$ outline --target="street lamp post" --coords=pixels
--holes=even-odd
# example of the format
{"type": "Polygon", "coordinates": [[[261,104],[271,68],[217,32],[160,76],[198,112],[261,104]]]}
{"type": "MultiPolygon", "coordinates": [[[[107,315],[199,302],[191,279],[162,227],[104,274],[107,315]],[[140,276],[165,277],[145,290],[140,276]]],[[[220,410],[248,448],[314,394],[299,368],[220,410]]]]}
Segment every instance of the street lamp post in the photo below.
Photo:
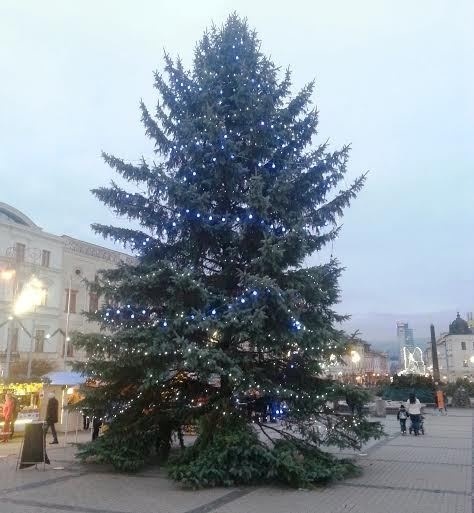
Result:
{"type": "Polygon", "coordinates": [[[67,355],[69,347],[69,339],[70,341],[69,333],[70,311],[71,299],[72,277],[71,275],[69,278],[69,284],[67,300],[66,322],[65,335],[64,350],[63,361],[64,369],[66,369],[67,355]]]}
{"type": "Polygon", "coordinates": [[[13,316],[9,316],[8,319],[10,323],[9,329],[7,333],[7,346],[6,351],[5,372],[4,376],[6,380],[7,379],[9,378],[10,364],[11,360],[11,349],[14,330],[15,325],[13,316]]]}
{"type": "Polygon", "coordinates": [[[359,352],[356,350],[351,350],[351,361],[352,373],[354,381],[356,384],[356,380],[354,374],[355,374],[354,367],[358,367],[360,365],[358,365],[361,359],[359,352]]]}
{"type": "MultiPolygon", "coordinates": [[[[15,324],[13,315],[9,314],[8,317],[7,341],[6,352],[5,369],[4,378],[7,379],[9,378],[9,374],[11,358],[11,348],[14,334],[14,330],[15,324]]],[[[17,286],[16,275],[16,269],[2,269],[0,272],[0,279],[5,282],[12,281],[13,285],[13,290],[12,299],[14,304],[15,299],[17,286]]]]}
{"type": "MultiPolygon", "coordinates": [[[[5,369],[5,379],[9,379],[11,358],[12,342],[16,317],[17,316],[27,313],[33,309],[34,313],[32,334],[28,332],[20,321],[19,322],[23,329],[30,337],[30,348],[28,358],[27,378],[31,377],[32,352],[34,348],[32,347],[35,336],[36,322],[35,317],[36,311],[36,307],[42,303],[45,294],[42,282],[33,275],[27,284],[23,288],[17,296],[16,279],[14,283],[13,306],[13,313],[7,318],[12,324],[9,335],[7,338],[7,345],[5,369]]],[[[12,276],[16,277],[16,273],[12,276]]]]}
{"type": "Polygon", "coordinates": [[[14,305],[14,310],[15,314],[20,315],[29,312],[33,309],[32,331],[30,334],[30,345],[28,355],[27,378],[31,377],[32,356],[34,349],[34,345],[36,326],[36,307],[42,304],[45,294],[42,282],[37,278],[34,275],[25,286],[21,292],[17,300],[14,305]]]}
{"type": "Polygon", "coordinates": [[[34,313],[34,314],[32,322],[32,330],[30,338],[30,346],[28,356],[27,376],[27,380],[31,378],[32,362],[32,356],[35,348],[36,334],[36,306],[35,304],[34,313]]]}

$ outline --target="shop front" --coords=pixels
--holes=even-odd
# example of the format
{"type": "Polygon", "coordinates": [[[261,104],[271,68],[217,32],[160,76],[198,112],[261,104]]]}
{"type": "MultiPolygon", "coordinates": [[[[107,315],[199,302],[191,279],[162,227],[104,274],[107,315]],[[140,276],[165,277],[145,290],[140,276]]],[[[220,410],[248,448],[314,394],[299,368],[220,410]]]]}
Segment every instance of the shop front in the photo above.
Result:
{"type": "MultiPolygon", "coordinates": [[[[0,384],[0,404],[2,407],[5,402],[5,396],[8,392],[16,399],[18,415],[15,423],[15,432],[23,432],[26,424],[40,420],[40,405],[43,394],[43,383],[11,383],[9,384],[0,384]]],[[[3,417],[0,418],[0,425],[3,429],[3,417]]]]}

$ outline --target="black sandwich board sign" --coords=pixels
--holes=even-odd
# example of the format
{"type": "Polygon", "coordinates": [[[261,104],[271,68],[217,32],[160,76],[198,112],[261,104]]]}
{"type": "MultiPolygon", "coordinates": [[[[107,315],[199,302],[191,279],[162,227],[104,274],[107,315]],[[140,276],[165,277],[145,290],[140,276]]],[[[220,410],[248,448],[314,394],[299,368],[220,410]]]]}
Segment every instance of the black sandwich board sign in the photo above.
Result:
{"type": "Polygon", "coordinates": [[[46,464],[51,464],[46,453],[44,423],[42,422],[34,422],[25,425],[25,432],[17,467],[18,470],[42,463],[44,469],[46,464]]]}

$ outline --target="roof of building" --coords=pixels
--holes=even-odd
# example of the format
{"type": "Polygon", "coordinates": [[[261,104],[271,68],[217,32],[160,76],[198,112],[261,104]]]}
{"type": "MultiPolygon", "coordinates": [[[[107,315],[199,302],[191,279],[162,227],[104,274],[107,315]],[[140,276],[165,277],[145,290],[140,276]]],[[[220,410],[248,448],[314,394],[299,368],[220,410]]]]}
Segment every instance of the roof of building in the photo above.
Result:
{"type": "Polygon", "coordinates": [[[42,380],[47,382],[52,385],[57,385],[70,386],[82,384],[86,382],[86,378],[79,373],[68,371],[54,371],[42,376],[42,380]]]}
{"type": "Polygon", "coordinates": [[[0,221],[15,224],[32,228],[37,229],[41,229],[30,218],[20,211],[9,205],[5,203],[0,202],[0,221]]]}
{"type": "Polygon", "coordinates": [[[67,235],[63,235],[60,237],[46,233],[27,216],[24,213],[5,203],[0,202],[0,222],[16,225],[22,228],[28,228],[41,231],[41,235],[47,237],[53,237],[58,242],[62,241],[65,247],[70,251],[95,258],[98,258],[116,264],[121,262],[125,262],[132,265],[136,262],[136,258],[128,254],[112,249],[107,248],[71,237],[67,235]]]}
{"type": "Polygon", "coordinates": [[[450,324],[449,329],[449,334],[455,335],[456,334],[460,335],[465,334],[470,334],[473,332],[472,331],[468,324],[465,320],[461,318],[459,313],[458,311],[456,319],[450,324]]]}

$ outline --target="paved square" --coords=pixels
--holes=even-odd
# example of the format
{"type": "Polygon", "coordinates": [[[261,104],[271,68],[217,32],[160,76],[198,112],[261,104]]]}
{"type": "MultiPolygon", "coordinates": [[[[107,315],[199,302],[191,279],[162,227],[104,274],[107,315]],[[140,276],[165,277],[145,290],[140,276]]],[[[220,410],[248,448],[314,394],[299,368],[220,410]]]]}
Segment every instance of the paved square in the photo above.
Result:
{"type": "Polygon", "coordinates": [[[42,513],[48,511],[85,513],[317,513],[396,513],[407,510],[411,513],[472,513],[473,415],[471,410],[450,410],[448,416],[425,415],[426,436],[400,436],[396,419],[392,415],[383,420],[388,437],[380,441],[371,441],[360,454],[332,449],[335,454],[354,455],[363,470],[362,476],[314,490],[291,490],[274,487],[185,491],[167,479],[165,473],[154,469],[135,475],[110,473],[96,466],[83,466],[74,460],[74,448],[70,446],[47,447],[51,463],[44,472],[33,469],[14,471],[19,449],[19,439],[0,447],[0,513],[42,513]]]}

